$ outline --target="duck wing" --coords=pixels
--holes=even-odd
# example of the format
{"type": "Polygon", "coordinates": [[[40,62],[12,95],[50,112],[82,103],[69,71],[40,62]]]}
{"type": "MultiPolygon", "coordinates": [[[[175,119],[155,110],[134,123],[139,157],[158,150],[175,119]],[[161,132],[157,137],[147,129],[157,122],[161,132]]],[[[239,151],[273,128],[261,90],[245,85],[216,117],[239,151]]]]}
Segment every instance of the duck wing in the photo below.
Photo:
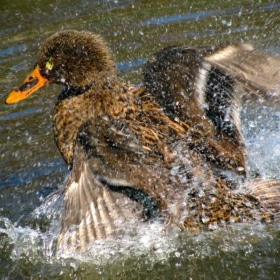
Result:
{"type": "Polygon", "coordinates": [[[110,191],[98,178],[92,171],[92,167],[87,154],[83,146],[78,143],[76,147],[72,171],[66,185],[64,192],[64,203],[61,221],[61,228],[58,240],[57,249],[63,252],[84,250],[89,243],[103,238],[116,237],[122,234],[122,223],[125,221],[131,221],[132,225],[141,215],[141,209],[138,204],[128,198],[120,193],[110,191]]]}
{"type": "Polygon", "coordinates": [[[245,162],[247,153],[241,131],[239,111],[239,102],[238,97],[235,92],[235,80],[223,69],[205,59],[216,51],[212,48],[196,48],[168,47],[155,54],[146,64],[144,72],[144,82],[148,92],[155,96],[157,101],[171,119],[178,118],[192,127],[202,132],[205,138],[202,144],[194,147],[208,160],[220,167],[233,169],[237,173],[246,174],[246,164],[245,162]]]}
{"type": "Polygon", "coordinates": [[[235,80],[239,95],[242,102],[253,101],[257,101],[257,103],[262,103],[266,102],[271,104],[277,100],[279,103],[280,91],[280,56],[275,54],[257,51],[249,44],[236,44],[234,45],[222,46],[218,48],[212,53],[204,57],[204,60],[224,71],[230,75],[235,80]]]}
{"type": "Polygon", "coordinates": [[[161,190],[149,186],[164,183],[168,178],[167,168],[160,173],[155,173],[159,168],[156,164],[158,157],[149,154],[142,146],[136,134],[127,129],[122,123],[114,122],[106,116],[87,122],[81,129],[77,137],[72,170],[64,191],[64,203],[57,249],[64,252],[68,250],[75,251],[84,250],[88,244],[96,240],[111,237],[119,237],[129,228],[136,226],[146,220],[157,216],[157,199],[161,190]]]}

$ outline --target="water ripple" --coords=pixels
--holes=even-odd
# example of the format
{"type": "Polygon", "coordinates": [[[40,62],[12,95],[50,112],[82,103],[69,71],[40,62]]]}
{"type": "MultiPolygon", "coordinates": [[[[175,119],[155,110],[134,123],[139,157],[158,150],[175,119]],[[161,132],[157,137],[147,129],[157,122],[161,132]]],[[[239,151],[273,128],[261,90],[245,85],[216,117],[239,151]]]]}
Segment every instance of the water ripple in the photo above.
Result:
{"type": "Polygon", "coordinates": [[[15,45],[17,46],[12,46],[4,50],[0,50],[0,57],[5,57],[10,55],[14,55],[13,54],[18,52],[25,51],[26,49],[26,45],[15,45]]]}
{"type": "Polygon", "coordinates": [[[41,111],[41,109],[37,108],[31,108],[33,109],[23,110],[25,111],[20,111],[6,115],[0,117],[0,120],[8,120],[24,116],[36,113],[41,111]]]}
{"type": "Polygon", "coordinates": [[[208,17],[217,16],[226,16],[239,15],[256,13],[261,11],[268,10],[276,10],[280,7],[280,3],[271,3],[267,4],[261,5],[256,5],[244,7],[231,8],[222,10],[212,10],[193,13],[184,14],[168,16],[166,17],[161,17],[147,20],[147,21],[142,22],[143,25],[159,25],[163,24],[179,22],[185,20],[197,20],[204,19],[208,17]]]}

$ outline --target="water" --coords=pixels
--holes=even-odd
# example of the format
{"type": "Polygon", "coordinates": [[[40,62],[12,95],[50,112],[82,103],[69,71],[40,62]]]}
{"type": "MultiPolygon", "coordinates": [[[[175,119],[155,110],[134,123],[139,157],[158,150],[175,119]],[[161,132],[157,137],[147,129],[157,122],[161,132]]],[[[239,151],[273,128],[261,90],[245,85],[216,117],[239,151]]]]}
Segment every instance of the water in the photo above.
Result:
{"type": "MultiPolygon", "coordinates": [[[[165,46],[179,44],[191,46],[213,44],[226,41],[252,42],[260,49],[280,53],[279,27],[280,21],[280,3],[265,1],[199,1],[109,1],[54,0],[37,1],[33,0],[17,1],[0,0],[0,99],[0,189],[0,279],[278,279],[280,271],[280,237],[279,226],[237,225],[198,235],[169,230],[165,233],[161,225],[153,224],[129,233],[122,239],[114,241],[110,240],[97,242],[85,255],[54,256],[55,240],[58,232],[61,202],[58,196],[69,173],[53,142],[51,116],[57,93],[62,89],[58,86],[48,87],[21,103],[6,107],[4,100],[13,87],[19,85],[34,65],[40,44],[45,38],[61,29],[89,30],[102,35],[108,42],[116,58],[121,79],[134,83],[141,82],[141,67],[150,54],[165,46]]],[[[244,132],[249,152],[250,176],[259,175],[266,178],[279,178],[280,154],[280,109],[264,107],[243,110],[244,132]]]]}

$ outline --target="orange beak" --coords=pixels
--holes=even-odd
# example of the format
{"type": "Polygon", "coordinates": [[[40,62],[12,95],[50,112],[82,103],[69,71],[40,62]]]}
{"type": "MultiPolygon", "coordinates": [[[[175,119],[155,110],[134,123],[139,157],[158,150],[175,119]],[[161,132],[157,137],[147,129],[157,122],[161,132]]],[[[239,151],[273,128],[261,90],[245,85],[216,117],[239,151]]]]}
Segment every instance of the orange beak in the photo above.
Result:
{"type": "Polygon", "coordinates": [[[18,102],[26,98],[33,93],[39,89],[43,87],[49,83],[48,79],[44,78],[40,73],[39,70],[39,66],[37,65],[36,67],[30,75],[26,78],[21,86],[17,89],[11,92],[6,100],[6,104],[10,104],[18,102]]]}

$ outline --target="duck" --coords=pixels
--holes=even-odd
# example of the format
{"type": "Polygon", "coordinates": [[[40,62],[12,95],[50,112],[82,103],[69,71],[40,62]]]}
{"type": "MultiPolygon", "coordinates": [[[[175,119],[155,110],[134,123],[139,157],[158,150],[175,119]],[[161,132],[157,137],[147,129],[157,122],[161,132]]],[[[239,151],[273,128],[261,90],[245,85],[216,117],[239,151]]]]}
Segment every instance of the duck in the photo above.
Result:
{"type": "Polygon", "coordinates": [[[64,30],[54,34],[44,42],[38,55],[36,66],[19,87],[11,92],[6,100],[6,105],[21,101],[48,84],[59,84],[63,86],[53,111],[53,128],[55,143],[71,172],[63,190],[64,201],[61,218],[61,227],[57,243],[57,250],[82,251],[97,240],[105,238],[116,238],[122,236],[129,225],[151,223],[157,220],[169,227],[198,232],[205,228],[213,228],[237,222],[261,221],[267,223],[275,221],[280,208],[279,203],[280,184],[273,179],[265,180],[260,179],[244,184],[241,190],[236,182],[227,179],[219,170],[229,170],[246,179],[246,149],[241,130],[237,99],[244,98],[236,93],[236,88],[243,87],[252,95],[262,95],[267,98],[268,87],[275,89],[277,82],[262,82],[255,74],[264,75],[260,64],[258,69],[250,62],[262,54],[253,51],[251,46],[243,44],[190,48],[173,46],[165,48],[154,54],[147,62],[143,71],[143,84],[138,87],[119,81],[116,64],[112,53],[104,39],[100,36],[88,31],[64,30]]]}

